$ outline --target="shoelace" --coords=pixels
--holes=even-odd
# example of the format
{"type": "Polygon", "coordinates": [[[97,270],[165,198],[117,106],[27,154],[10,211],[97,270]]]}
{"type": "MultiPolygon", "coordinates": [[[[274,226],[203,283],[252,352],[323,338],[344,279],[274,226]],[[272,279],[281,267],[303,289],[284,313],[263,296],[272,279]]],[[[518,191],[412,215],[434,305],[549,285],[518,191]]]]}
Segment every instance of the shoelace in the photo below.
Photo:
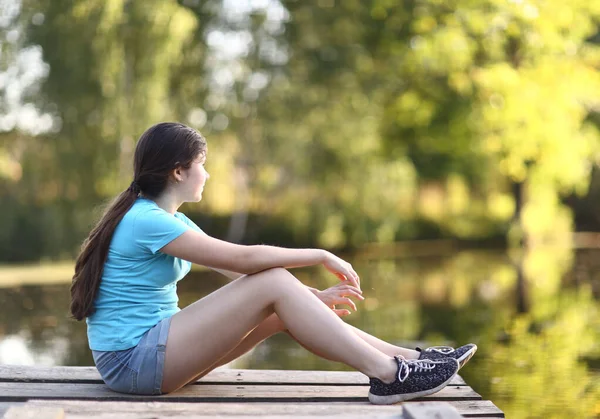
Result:
{"type": "Polygon", "coordinates": [[[398,378],[400,382],[404,382],[409,376],[411,372],[411,370],[415,372],[426,372],[430,371],[434,369],[436,365],[435,363],[428,360],[406,360],[397,358],[399,362],[398,378]]]}
{"type": "Polygon", "coordinates": [[[437,352],[445,355],[449,354],[454,351],[454,348],[447,346],[437,346],[435,347],[431,347],[426,349],[426,351],[435,352],[437,352]]]}

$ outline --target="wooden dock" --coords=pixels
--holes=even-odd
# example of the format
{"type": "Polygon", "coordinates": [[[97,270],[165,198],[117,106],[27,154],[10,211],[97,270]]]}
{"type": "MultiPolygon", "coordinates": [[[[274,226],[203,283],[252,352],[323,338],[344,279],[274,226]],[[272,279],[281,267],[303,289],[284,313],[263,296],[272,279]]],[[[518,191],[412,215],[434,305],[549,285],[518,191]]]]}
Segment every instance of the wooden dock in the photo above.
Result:
{"type": "Polygon", "coordinates": [[[0,417],[7,419],[35,418],[40,419],[84,418],[89,419],[142,419],[174,417],[198,418],[221,417],[313,418],[320,416],[344,418],[394,418],[399,419],[466,418],[503,418],[505,414],[490,401],[484,400],[458,376],[444,389],[433,395],[391,406],[374,406],[367,401],[368,379],[358,372],[217,369],[198,381],[171,394],[159,396],[141,396],[116,393],[105,387],[95,367],[62,367],[14,366],[0,365],[0,417]]]}

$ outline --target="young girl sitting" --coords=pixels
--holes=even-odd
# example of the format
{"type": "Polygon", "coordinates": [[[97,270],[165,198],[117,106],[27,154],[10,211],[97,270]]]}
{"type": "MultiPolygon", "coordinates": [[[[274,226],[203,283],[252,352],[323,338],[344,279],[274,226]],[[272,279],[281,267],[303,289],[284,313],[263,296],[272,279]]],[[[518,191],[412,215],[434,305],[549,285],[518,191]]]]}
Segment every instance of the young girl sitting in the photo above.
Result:
{"type": "Polygon", "coordinates": [[[206,140],[196,131],[180,123],[160,123],[148,129],[137,142],[134,159],[134,176],[131,185],[115,199],[84,243],[76,264],[71,291],[71,313],[78,320],[86,319],[89,343],[96,366],[107,386],[118,392],[155,395],[172,392],[242,355],[273,334],[286,331],[305,348],[321,357],[348,365],[370,377],[369,400],[377,404],[389,404],[437,392],[449,383],[459,369],[476,351],[475,344],[457,348],[441,347],[417,351],[391,345],[345,323],[339,316],[348,312],[335,309],[334,304],[354,304],[349,297],[362,299],[359,277],[350,264],[331,253],[320,249],[291,249],[260,245],[248,246],[234,244],[208,236],[178,209],[183,203],[200,201],[208,175],[204,167],[207,156],[206,140]],[[176,284],[189,272],[192,262],[221,272],[235,280],[183,309],[179,310],[176,284]],[[321,264],[343,282],[325,292],[307,288],[286,269],[321,264]]]}

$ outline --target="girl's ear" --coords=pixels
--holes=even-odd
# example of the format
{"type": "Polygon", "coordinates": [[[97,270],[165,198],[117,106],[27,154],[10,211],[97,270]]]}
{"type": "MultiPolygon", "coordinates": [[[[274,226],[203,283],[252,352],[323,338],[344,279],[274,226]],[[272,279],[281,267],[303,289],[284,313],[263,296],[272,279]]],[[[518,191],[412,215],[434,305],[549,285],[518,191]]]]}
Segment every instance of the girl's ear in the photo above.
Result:
{"type": "Polygon", "coordinates": [[[182,179],[182,172],[180,167],[174,169],[173,174],[172,173],[174,179],[176,182],[180,182],[182,179]]]}

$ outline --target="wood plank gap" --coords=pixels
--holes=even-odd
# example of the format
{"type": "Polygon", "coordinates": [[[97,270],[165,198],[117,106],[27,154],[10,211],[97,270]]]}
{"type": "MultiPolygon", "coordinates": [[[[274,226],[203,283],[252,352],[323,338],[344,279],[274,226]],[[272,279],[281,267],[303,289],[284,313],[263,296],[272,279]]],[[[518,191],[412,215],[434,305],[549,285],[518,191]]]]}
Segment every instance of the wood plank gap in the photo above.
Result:
{"type": "MultiPolygon", "coordinates": [[[[315,386],[273,385],[249,386],[245,384],[212,386],[208,385],[200,386],[187,386],[173,393],[159,396],[144,396],[113,392],[103,384],[67,384],[23,383],[0,383],[0,401],[17,401],[31,399],[67,399],[90,400],[157,400],[184,399],[191,401],[214,400],[222,399],[246,401],[252,400],[267,401],[279,398],[289,400],[315,400],[324,399],[328,401],[333,400],[365,400],[368,393],[368,386],[348,386],[342,387],[313,385],[315,386]]],[[[448,386],[433,395],[425,397],[426,399],[447,400],[482,400],[481,396],[470,387],[460,386],[448,386]]]]}
{"type": "MultiPolygon", "coordinates": [[[[251,383],[257,385],[267,384],[334,385],[342,384],[347,385],[368,385],[369,381],[367,377],[357,371],[321,371],[299,370],[255,370],[218,368],[199,380],[198,383],[207,383],[211,384],[224,383],[251,383]]],[[[16,382],[83,383],[102,383],[101,378],[95,367],[57,367],[0,365],[0,382],[16,382]]],[[[450,385],[467,385],[461,377],[457,375],[452,380],[450,385]]]]}
{"type": "MultiPolygon", "coordinates": [[[[229,381],[215,381],[205,380],[204,378],[189,385],[241,385],[239,384],[258,386],[283,385],[306,386],[313,386],[317,385],[322,386],[340,387],[348,386],[346,387],[365,386],[365,383],[354,383],[318,382],[300,382],[278,381],[271,381],[267,382],[263,381],[247,381],[243,380],[229,381]]],[[[0,378],[0,383],[31,383],[64,384],[104,384],[104,381],[96,379],[26,379],[0,378]]],[[[460,382],[456,383],[451,383],[448,385],[468,387],[468,384],[460,382]]]]}

